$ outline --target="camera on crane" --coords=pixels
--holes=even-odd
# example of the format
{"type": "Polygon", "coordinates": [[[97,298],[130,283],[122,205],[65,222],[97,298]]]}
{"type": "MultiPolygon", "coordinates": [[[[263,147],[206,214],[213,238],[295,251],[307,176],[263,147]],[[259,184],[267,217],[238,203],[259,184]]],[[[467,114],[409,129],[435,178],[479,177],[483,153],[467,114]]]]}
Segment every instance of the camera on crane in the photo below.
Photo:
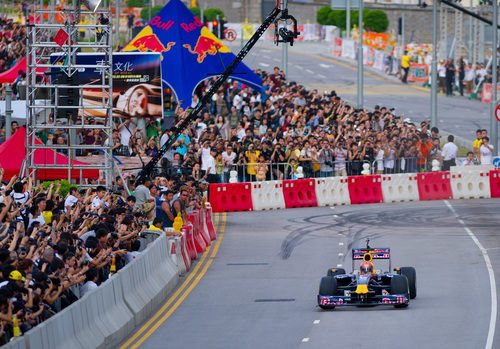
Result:
{"type": "Polygon", "coordinates": [[[300,33],[297,28],[297,20],[293,16],[288,14],[288,10],[284,9],[280,17],[276,19],[274,23],[275,27],[275,44],[277,45],[280,43],[288,43],[293,47],[294,40],[298,37],[300,33]],[[292,30],[288,29],[286,26],[288,20],[292,20],[292,30]],[[283,26],[280,27],[280,22],[283,22],[283,26]]]}

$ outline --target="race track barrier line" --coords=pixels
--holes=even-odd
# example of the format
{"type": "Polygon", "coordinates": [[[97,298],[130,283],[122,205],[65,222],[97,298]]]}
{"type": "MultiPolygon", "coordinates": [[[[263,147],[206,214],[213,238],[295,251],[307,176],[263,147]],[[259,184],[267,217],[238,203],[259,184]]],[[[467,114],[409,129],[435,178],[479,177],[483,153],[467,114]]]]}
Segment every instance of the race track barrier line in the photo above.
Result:
{"type": "Polygon", "coordinates": [[[348,177],[329,177],[327,178],[320,178],[316,179],[315,188],[316,195],[318,206],[322,207],[323,206],[350,205],[351,202],[349,194],[348,181],[348,177]]]}
{"type": "Polygon", "coordinates": [[[285,207],[285,202],[283,190],[283,185],[282,181],[262,181],[252,183],[251,196],[252,196],[253,210],[261,210],[284,209],[285,207]]]}
{"type": "Polygon", "coordinates": [[[383,193],[382,195],[381,176],[379,175],[371,175],[369,176],[357,176],[349,177],[348,185],[351,202],[351,204],[356,204],[379,203],[384,202],[383,193]]]}
{"type": "Polygon", "coordinates": [[[382,190],[383,198],[385,203],[396,202],[419,201],[419,195],[417,178],[417,174],[388,174],[386,175],[382,175],[382,190]]]}
{"type": "Polygon", "coordinates": [[[481,171],[476,173],[467,172],[461,173],[451,173],[451,177],[450,182],[452,190],[453,199],[468,199],[487,198],[491,198],[490,183],[490,173],[481,171]]]}
{"type": "Polygon", "coordinates": [[[494,170],[490,171],[490,185],[491,197],[494,198],[499,198],[500,196],[500,170],[494,170]]]}
{"type": "Polygon", "coordinates": [[[450,177],[450,172],[431,172],[427,173],[418,173],[418,180],[419,198],[421,201],[434,200],[443,200],[452,199],[453,196],[451,188],[450,177]]]}
{"type": "Polygon", "coordinates": [[[195,260],[197,257],[196,251],[194,245],[193,230],[193,226],[190,224],[184,224],[184,226],[181,231],[182,231],[186,241],[185,240],[186,250],[188,255],[191,261],[195,260]]]}
{"type": "Polygon", "coordinates": [[[189,214],[187,217],[189,221],[192,225],[193,227],[193,236],[194,246],[195,250],[198,255],[202,254],[206,249],[207,247],[203,238],[200,234],[199,220],[195,214],[189,214]]]}
{"type": "Polygon", "coordinates": [[[310,207],[317,207],[318,205],[316,197],[315,186],[315,179],[298,179],[296,180],[283,180],[283,192],[285,203],[285,208],[310,207]]]}
{"type": "Polygon", "coordinates": [[[199,232],[202,237],[204,241],[206,246],[209,246],[211,243],[211,239],[209,235],[208,229],[205,223],[205,219],[203,209],[199,210],[196,210],[193,212],[195,215],[199,229],[199,232]]]}
{"type": "Polygon", "coordinates": [[[232,183],[228,184],[210,184],[210,192],[209,197],[213,212],[224,212],[247,211],[253,210],[251,191],[251,183],[232,183]]]}

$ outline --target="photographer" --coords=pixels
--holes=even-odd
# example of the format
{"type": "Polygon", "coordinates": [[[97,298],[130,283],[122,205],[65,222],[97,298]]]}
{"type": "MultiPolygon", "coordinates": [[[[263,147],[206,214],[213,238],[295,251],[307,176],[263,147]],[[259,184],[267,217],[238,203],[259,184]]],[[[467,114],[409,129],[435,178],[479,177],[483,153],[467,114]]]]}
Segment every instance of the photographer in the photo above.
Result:
{"type": "Polygon", "coordinates": [[[318,157],[319,155],[320,169],[320,177],[333,177],[334,163],[333,165],[334,157],[334,151],[331,150],[329,142],[326,140],[322,140],[322,147],[319,152],[318,157]]]}

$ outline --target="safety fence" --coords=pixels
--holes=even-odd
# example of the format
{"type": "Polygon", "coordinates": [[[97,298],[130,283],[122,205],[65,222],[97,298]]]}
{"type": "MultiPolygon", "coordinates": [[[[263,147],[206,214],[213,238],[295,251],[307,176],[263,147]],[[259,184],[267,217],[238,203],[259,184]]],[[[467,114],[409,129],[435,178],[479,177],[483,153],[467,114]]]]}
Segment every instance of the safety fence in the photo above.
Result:
{"type": "MultiPolygon", "coordinates": [[[[228,170],[220,174],[218,178],[218,183],[240,183],[247,182],[266,181],[311,178],[321,178],[337,176],[355,176],[369,174],[388,174],[411,173],[419,173],[435,171],[432,167],[432,162],[426,158],[416,157],[401,157],[397,158],[376,159],[372,162],[362,160],[321,162],[309,161],[300,161],[294,164],[288,163],[251,163],[234,165],[228,170]]],[[[457,158],[456,161],[459,165],[464,162],[464,158],[457,158]]],[[[439,169],[442,163],[438,163],[439,169]]]]}
{"type": "Polygon", "coordinates": [[[98,287],[70,306],[29,331],[23,336],[15,339],[2,347],[20,349],[91,348],[118,347],[119,343],[130,336],[136,326],[140,325],[155,311],[159,308],[164,300],[179,282],[179,276],[190,270],[191,262],[199,257],[216,237],[212,219],[212,211],[209,205],[203,209],[194,211],[185,223],[179,236],[169,237],[162,231],[147,231],[149,236],[157,236],[140,255],[98,287]]]}
{"type": "Polygon", "coordinates": [[[410,173],[355,176],[346,176],[322,178],[303,179],[221,184],[211,184],[209,196],[214,212],[227,212],[281,209],[299,207],[313,207],[358,204],[453,199],[494,198],[500,197],[500,171],[489,165],[463,167],[453,166],[450,171],[442,172],[410,173]]]}

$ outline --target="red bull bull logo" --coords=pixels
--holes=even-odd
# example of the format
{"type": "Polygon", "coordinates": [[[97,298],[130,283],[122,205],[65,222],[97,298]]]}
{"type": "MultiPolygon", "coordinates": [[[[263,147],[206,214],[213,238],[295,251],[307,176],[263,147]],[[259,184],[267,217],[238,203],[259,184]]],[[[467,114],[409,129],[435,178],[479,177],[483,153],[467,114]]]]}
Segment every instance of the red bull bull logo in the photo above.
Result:
{"type": "Polygon", "coordinates": [[[198,55],[197,62],[202,64],[207,55],[207,54],[214,55],[218,52],[223,53],[227,53],[231,51],[213,34],[204,26],[201,31],[201,34],[194,48],[193,48],[188,44],[184,44],[183,47],[187,48],[190,53],[198,55]]]}
{"type": "Polygon", "coordinates": [[[122,51],[130,51],[151,52],[155,52],[159,53],[168,52],[175,43],[176,42],[172,42],[166,43],[166,48],[153,32],[151,27],[147,26],[127,45],[123,49],[122,51]]]}

